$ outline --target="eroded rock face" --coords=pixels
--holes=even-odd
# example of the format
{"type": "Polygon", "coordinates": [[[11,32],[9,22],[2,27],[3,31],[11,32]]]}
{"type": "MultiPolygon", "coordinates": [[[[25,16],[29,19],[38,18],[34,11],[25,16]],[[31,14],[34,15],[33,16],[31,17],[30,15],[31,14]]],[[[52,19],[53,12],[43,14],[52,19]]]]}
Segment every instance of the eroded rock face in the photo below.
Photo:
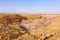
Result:
{"type": "Polygon", "coordinates": [[[16,14],[16,15],[10,16],[10,15],[5,15],[5,16],[3,15],[0,17],[0,34],[1,36],[0,36],[1,37],[0,40],[13,40],[19,37],[19,36],[22,36],[23,34],[25,34],[25,30],[23,30],[23,28],[22,29],[20,24],[21,24],[21,21],[24,19],[25,21],[28,18],[22,17],[22,16],[16,14]],[[24,31],[24,32],[23,31],[24,31]]]}
{"type": "Polygon", "coordinates": [[[42,16],[41,15],[36,17],[36,19],[35,19],[35,16],[33,16],[33,19],[31,19],[32,18],[32,16],[29,17],[29,18],[25,17],[25,16],[21,16],[21,15],[15,14],[15,15],[7,15],[7,14],[6,15],[2,15],[0,16],[0,40],[60,40],[60,15],[42,15],[42,16]],[[41,16],[41,17],[40,17],[41,16]],[[38,18],[37,17],[38,17],[38,18]],[[30,19],[29,19],[30,18],[30,19]]]}

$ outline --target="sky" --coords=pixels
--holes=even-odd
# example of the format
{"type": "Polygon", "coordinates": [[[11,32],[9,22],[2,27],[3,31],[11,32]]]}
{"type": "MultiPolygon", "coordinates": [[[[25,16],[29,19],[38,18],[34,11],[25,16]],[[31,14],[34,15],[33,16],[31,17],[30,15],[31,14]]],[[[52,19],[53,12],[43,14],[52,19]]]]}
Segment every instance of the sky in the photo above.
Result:
{"type": "Polygon", "coordinates": [[[0,12],[60,12],[60,0],[0,0],[0,12]]]}

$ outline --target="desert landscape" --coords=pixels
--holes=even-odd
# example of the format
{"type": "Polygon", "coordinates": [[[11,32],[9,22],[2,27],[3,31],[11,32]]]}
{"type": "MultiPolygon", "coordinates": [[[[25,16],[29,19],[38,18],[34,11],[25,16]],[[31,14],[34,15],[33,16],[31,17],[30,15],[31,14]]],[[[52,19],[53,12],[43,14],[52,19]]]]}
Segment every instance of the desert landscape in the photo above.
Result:
{"type": "Polygon", "coordinates": [[[22,15],[18,14],[4,14],[0,13],[0,40],[60,40],[60,14],[33,14],[25,15],[27,14],[22,15]]]}

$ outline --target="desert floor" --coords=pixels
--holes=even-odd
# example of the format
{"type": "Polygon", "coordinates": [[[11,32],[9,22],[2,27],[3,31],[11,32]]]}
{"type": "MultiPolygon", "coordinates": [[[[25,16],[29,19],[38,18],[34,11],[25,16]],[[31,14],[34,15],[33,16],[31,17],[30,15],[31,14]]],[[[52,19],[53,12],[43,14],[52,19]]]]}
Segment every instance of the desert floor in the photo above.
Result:
{"type": "Polygon", "coordinates": [[[26,15],[14,14],[0,14],[0,40],[60,40],[60,14],[34,14],[28,15],[24,14],[26,15]]]}

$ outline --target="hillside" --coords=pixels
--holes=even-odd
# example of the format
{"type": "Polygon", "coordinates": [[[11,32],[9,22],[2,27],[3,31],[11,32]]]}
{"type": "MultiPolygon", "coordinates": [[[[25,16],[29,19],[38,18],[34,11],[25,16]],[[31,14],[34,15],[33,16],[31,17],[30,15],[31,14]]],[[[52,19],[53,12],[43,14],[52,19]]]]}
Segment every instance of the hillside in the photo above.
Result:
{"type": "Polygon", "coordinates": [[[14,14],[0,14],[0,40],[60,40],[60,14],[34,14],[28,15],[24,14],[26,15],[14,14]]]}

